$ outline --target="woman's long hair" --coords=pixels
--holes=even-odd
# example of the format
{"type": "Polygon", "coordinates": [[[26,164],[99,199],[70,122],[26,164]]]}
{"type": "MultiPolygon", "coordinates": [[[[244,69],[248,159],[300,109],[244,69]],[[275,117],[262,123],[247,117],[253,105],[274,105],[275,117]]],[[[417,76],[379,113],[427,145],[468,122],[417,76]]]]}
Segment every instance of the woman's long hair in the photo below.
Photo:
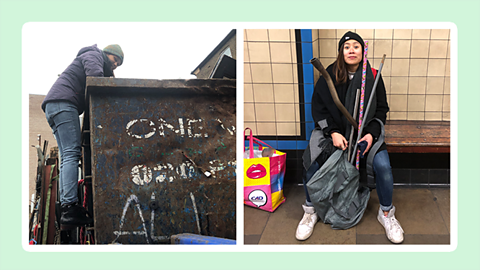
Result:
{"type": "Polygon", "coordinates": [[[336,85],[338,85],[343,84],[347,82],[347,75],[348,73],[347,68],[347,64],[345,63],[343,50],[344,52],[344,44],[342,44],[342,46],[339,50],[336,61],[334,62],[333,69],[333,73],[335,74],[336,80],[336,85]]]}

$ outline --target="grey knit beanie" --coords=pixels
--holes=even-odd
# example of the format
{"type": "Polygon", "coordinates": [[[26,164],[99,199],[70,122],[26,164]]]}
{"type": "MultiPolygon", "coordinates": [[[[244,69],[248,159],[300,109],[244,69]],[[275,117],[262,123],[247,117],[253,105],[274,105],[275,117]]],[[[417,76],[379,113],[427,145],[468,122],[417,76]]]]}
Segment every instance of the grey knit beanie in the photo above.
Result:
{"type": "Polygon", "coordinates": [[[124,54],[121,48],[118,44],[107,45],[103,50],[106,54],[107,53],[114,55],[120,58],[121,60],[121,62],[119,64],[119,66],[122,65],[122,64],[124,60],[124,54]]]}

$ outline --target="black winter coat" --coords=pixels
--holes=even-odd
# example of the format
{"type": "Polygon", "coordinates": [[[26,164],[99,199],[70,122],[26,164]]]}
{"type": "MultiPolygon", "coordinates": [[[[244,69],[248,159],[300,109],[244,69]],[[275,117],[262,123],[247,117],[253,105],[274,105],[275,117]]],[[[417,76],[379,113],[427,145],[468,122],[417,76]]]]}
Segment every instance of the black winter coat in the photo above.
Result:
{"type": "MultiPolygon", "coordinates": [[[[340,132],[348,141],[351,127],[351,125],[346,118],[337,107],[334,102],[324,77],[320,77],[315,86],[314,93],[312,97],[312,115],[316,126],[320,127],[326,136],[330,136],[331,132],[340,132]]],[[[326,69],[333,81],[339,98],[351,115],[353,114],[356,93],[356,89],[361,89],[362,67],[361,62],[352,80],[347,79],[347,83],[336,85],[336,77],[333,71],[333,63],[326,69]]],[[[386,95],[385,86],[382,77],[380,77],[369,113],[368,112],[366,123],[373,118],[379,118],[385,125],[386,119],[386,115],[389,110],[386,95]]],[[[364,105],[364,110],[366,110],[367,105],[374,83],[374,77],[370,65],[367,60],[367,68],[364,105]]],[[[363,128],[363,136],[369,133],[371,134],[375,142],[378,138],[381,132],[380,126],[375,120],[363,128]]],[[[384,143],[378,151],[387,149],[384,143]]],[[[355,137],[358,131],[355,131],[354,135],[355,137]]],[[[356,118],[358,124],[358,114],[356,118]]]]}
{"type": "Polygon", "coordinates": [[[106,55],[95,44],[81,49],[73,61],[58,78],[51,88],[42,104],[43,111],[45,111],[45,107],[48,102],[55,101],[67,101],[73,103],[76,107],[80,115],[85,111],[85,100],[86,76],[104,77],[114,76],[110,68],[111,64],[106,55]]]}

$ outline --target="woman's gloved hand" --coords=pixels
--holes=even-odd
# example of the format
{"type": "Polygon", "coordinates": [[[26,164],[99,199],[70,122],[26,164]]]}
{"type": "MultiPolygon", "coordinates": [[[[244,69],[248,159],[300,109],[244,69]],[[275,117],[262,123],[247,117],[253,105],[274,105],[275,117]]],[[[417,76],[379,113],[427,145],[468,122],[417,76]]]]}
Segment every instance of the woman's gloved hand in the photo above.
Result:
{"type": "Polygon", "coordinates": [[[337,132],[332,132],[331,135],[333,143],[334,146],[342,150],[344,150],[347,148],[348,144],[348,142],[343,135],[337,132]]]}

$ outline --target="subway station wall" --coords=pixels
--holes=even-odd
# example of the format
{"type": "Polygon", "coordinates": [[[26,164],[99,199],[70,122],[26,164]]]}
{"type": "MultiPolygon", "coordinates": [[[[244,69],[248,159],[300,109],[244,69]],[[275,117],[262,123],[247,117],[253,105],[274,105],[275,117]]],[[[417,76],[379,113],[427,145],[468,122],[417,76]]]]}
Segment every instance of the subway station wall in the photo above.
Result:
{"type": "Polygon", "coordinates": [[[368,59],[373,67],[378,70],[382,56],[387,54],[382,74],[386,88],[390,111],[386,117],[391,120],[450,121],[450,29],[304,29],[300,30],[288,29],[245,29],[244,36],[244,125],[252,129],[255,135],[276,143],[279,149],[302,149],[313,127],[311,115],[311,97],[315,83],[319,77],[319,72],[313,69],[308,61],[313,57],[318,57],[325,67],[334,62],[338,51],[338,41],[346,31],[356,32],[368,41],[368,59]]]}

